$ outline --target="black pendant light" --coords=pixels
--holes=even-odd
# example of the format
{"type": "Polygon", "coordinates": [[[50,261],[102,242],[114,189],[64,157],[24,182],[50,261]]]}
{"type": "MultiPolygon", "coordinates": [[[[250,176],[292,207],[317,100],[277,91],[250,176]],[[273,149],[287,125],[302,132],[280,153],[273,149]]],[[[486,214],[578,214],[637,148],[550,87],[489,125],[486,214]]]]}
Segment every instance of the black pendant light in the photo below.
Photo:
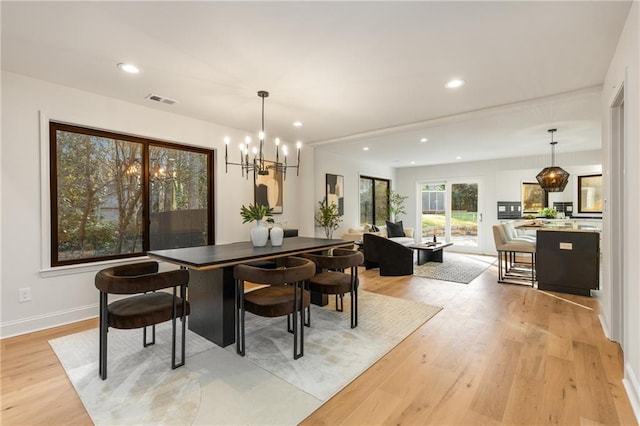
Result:
{"type": "Polygon", "coordinates": [[[548,192],[561,192],[566,188],[570,174],[560,167],[555,167],[555,146],[558,142],[553,140],[553,133],[557,131],[557,129],[549,129],[548,131],[551,135],[552,158],[551,167],[544,168],[536,177],[537,180],[543,189],[548,192]]]}

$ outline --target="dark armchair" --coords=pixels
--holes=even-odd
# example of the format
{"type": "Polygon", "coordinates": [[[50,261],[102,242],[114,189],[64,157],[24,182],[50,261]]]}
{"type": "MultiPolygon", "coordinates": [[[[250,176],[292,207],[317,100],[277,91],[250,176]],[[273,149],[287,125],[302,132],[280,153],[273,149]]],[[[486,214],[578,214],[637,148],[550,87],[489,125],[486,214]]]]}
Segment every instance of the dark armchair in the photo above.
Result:
{"type": "Polygon", "coordinates": [[[109,327],[120,329],[130,329],[143,328],[143,347],[155,344],[155,325],[172,319],[172,356],[171,365],[174,369],[183,365],[185,360],[185,337],[186,317],[190,312],[190,306],[186,298],[186,291],[189,280],[189,272],[183,269],[158,273],[158,262],[150,261],[103,269],[96,274],[95,285],[100,291],[100,332],[99,355],[99,375],[104,381],[107,376],[107,334],[109,327]],[[176,320],[182,322],[181,351],[181,362],[176,362],[176,320]],[[130,295],[132,296],[108,303],[108,294],[130,295]],[[151,342],[147,338],[147,329],[151,325],[151,342]],[[172,293],[161,291],[160,290],[172,288],[172,293]]]}
{"type": "Polygon", "coordinates": [[[414,254],[412,249],[383,237],[368,233],[364,233],[363,238],[364,264],[366,269],[380,268],[380,276],[392,276],[413,275],[413,258],[414,254]]]}

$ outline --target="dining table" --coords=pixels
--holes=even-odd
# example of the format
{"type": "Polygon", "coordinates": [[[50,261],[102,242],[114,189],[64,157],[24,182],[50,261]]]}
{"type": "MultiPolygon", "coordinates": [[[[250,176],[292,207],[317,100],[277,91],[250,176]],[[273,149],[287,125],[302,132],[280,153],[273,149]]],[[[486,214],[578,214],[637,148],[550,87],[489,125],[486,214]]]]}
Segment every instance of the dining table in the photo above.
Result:
{"type": "Polygon", "coordinates": [[[236,287],[233,272],[234,267],[239,264],[251,264],[264,262],[307,253],[322,252],[339,247],[352,246],[354,242],[337,239],[302,237],[284,238],[282,246],[273,246],[269,243],[262,247],[256,247],[249,241],[225,244],[147,251],[149,257],[174,264],[189,270],[188,298],[191,309],[188,321],[188,329],[222,347],[235,343],[236,299],[236,287]]]}

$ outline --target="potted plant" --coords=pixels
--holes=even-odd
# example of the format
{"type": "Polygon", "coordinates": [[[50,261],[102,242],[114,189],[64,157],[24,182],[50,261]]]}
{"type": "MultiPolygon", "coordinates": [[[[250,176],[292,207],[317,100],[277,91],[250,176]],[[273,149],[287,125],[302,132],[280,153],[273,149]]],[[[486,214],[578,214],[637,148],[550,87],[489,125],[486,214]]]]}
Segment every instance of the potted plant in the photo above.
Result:
{"type": "Polygon", "coordinates": [[[544,217],[550,219],[552,219],[556,218],[557,214],[557,210],[555,208],[545,207],[539,211],[539,214],[544,217]]]}
{"type": "Polygon", "coordinates": [[[408,196],[403,196],[396,192],[391,189],[389,196],[389,209],[390,217],[393,222],[397,222],[396,221],[397,216],[402,215],[407,213],[404,209],[404,203],[408,196]]]}
{"type": "Polygon", "coordinates": [[[240,213],[244,223],[256,221],[257,225],[250,230],[250,237],[253,245],[257,247],[261,247],[266,245],[269,235],[269,230],[262,222],[265,217],[272,216],[272,211],[273,209],[265,205],[259,204],[250,204],[247,206],[242,205],[240,213]]]}
{"type": "Polygon", "coordinates": [[[319,202],[319,208],[315,218],[317,226],[323,228],[327,238],[331,239],[334,230],[337,229],[342,221],[342,216],[339,214],[338,207],[334,202],[328,204],[326,199],[319,202]]]}

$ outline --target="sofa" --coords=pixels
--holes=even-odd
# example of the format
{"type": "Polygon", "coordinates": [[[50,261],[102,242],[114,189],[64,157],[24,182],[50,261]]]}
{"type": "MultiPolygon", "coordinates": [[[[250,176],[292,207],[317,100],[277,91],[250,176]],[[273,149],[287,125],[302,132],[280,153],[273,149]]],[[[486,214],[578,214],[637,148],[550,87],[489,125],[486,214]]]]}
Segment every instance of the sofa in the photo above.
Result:
{"type": "Polygon", "coordinates": [[[387,234],[387,230],[385,226],[379,227],[380,231],[376,232],[372,232],[369,227],[361,228],[350,228],[347,233],[343,234],[341,238],[344,240],[353,241],[364,241],[363,234],[370,234],[385,238],[405,246],[410,245],[415,243],[414,234],[414,228],[403,228],[405,236],[403,237],[393,237],[389,238],[387,234]]]}
{"type": "Polygon", "coordinates": [[[382,276],[396,276],[413,275],[414,254],[412,249],[390,239],[371,233],[363,233],[363,240],[364,262],[365,269],[379,268],[379,274],[382,276]]]}

